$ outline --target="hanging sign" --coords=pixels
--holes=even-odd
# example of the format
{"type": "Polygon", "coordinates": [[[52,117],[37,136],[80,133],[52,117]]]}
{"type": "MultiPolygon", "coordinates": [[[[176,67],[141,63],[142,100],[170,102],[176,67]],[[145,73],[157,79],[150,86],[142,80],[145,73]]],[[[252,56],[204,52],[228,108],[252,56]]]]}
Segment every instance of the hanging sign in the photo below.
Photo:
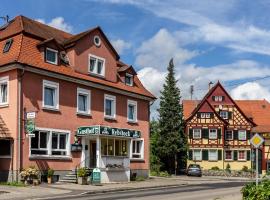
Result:
{"type": "Polygon", "coordinates": [[[36,112],[27,112],[26,114],[26,118],[29,119],[35,119],[36,117],[36,112]]]}

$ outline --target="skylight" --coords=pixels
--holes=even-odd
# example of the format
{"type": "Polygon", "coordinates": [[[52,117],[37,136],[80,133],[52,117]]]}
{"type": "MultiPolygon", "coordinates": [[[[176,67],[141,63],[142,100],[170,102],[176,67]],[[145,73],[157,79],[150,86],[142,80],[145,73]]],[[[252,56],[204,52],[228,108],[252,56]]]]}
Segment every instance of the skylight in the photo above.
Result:
{"type": "Polygon", "coordinates": [[[13,39],[8,39],[5,44],[5,45],[3,49],[3,53],[5,53],[9,51],[11,46],[13,42],[13,39]]]}

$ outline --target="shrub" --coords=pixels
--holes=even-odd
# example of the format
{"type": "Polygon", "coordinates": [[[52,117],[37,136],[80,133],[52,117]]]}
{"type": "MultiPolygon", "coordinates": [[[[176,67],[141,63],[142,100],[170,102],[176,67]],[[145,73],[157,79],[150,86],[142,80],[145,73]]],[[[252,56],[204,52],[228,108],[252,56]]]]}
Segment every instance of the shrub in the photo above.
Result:
{"type": "Polygon", "coordinates": [[[136,181],[145,181],[145,177],[141,176],[137,176],[136,179],[136,181]]]}
{"type": "Polygon", "coordinates": [[[161,177],[170,177],[169,173],[166,171],[162,171],[164,172],[160,172],[159,175],[161,177]]]}
{"type": "Polygon", "coordinates": [[[23,180],[27,180],[28,179],[32,180],[38,177],[39,173],[38,169],[34,166],[31,166],[26,169],[23,169],[21,173],[20,174],[20,175],[23,180]]]}
{"type": "Polygon", "coordinates": [[[218,166],[215,166],[210,169],[212,170],[216,170],[216,171],[220,170],[218,166]]]}
{"type": "Polygon", "coordinates": [[[87,177],[87,171],[85,167],[81,167],[83,168],[79,168],[77,172],[78,177],[87,177]]]}
{"type": "Polygon", "coordinates": [[[151,171],[150,174],[152,176],[158,176],[160,174],[156,171],[151,171]]]}
{"type": "Polygon", "coordinates": [[[241,191],[243,196],[243,200],[269,200],[270,198],[270,181],[269,179],[265,179],[261,181],[257,187],[256,184],[254,182],[246,184],[242,189],[241,191]]]}
{"type": "Polygon", "coordinates": [[[226,168],[225,170],[230,173],[231,171],[231,167],[229,163],[227,163],[226,168]]]}
{"type": "Polygon", "coordinates": [[[50,168],[49,168],[47,172],[47,177],[49,177],[49,178],[53,176],[54,174],[54,170],[50,168]]]}
{"type": "Polygon", "coordinates": [[[243,172],[248,172],[249,170],[247,166],[243,166],[242,169],[243,172]]]}

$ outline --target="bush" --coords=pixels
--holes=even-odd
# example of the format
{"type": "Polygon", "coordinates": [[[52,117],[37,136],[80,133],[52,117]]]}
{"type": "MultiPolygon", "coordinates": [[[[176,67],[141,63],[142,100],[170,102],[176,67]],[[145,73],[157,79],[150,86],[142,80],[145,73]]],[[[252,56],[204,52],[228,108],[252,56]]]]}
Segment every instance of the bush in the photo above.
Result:
{"type": "Polygon", "coordinates": [[[227,163],[226,168],[226,172],[230,172],[229,173],[231,172],[231,167],[229,163],[227,163]]]}
{"type": "Polygon", "coordinates": [[[249,170],[247,166],[243,166],[242,171],[245,172],[249,172],[249,170]]]}
{"type": "Polygon", "coordinates": [[[160,172],[159,175],[161,177],[170,177],[169,173],[166,171],[162,171],[164,172],[160,172]]]}
{"type": "Polygon", "coordinates": [[[20,174],[21,178],[24,180],[29,180],[27,179],[31,180],[36,179],[38,177],[39,173],[38,169],[34,166],[31,166],[26,169],[23,169],[21,173],[20,174]]]}
{"type": "Polygon", "coordinates": [[[150,174],[152,176],[158,176],[160,174],[156,171],[151,171],[150,174]]]}
{"type": "Polygon", "coordinates": [[[145,181],[145,177],[141,176],[137,176],[135,180],[138,181],[145,181]]]}
{"type": "Polygon", "coordinates": [[[77,172],[78,177],[87,177],[87,171],[85,167],[81,167],[83,168],[79,168],[77,172]]]}
{"type": "Polygon", "coordinates": [[[47,177],[49,177],[49,178],[53,176],[54,174],[54,170],[50,168],[49,168],[47,172],[47,177]]]}
{"type": "Polygon", "coordinates": [[[270,180],[266,179],[265,179],[261,181],[257,187],[256,184],[254,182],[246,184],[242,189],[241,191],[243,196],[243,200],[269,200],[270,198],[270,180]]]}
{"type": "Polygon", "coordinates": [[[220,170],[218,166],[215,166],[210,169],[212,170],[216,170],[216,171],[220,170]]]}

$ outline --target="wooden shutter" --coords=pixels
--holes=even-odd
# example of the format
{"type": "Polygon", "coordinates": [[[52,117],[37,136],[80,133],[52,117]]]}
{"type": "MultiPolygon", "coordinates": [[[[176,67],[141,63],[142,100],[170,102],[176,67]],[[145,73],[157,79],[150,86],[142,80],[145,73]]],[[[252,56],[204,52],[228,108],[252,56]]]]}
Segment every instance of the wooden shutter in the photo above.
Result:
{"type": "Polygon", "coordinates": [[[238,130],[234,130],[233,133],[233,138],[234,140],[238,140],[238,130]]]}
{"type": "Polygon", "coordinates": [[[189,128],[189,139],[192,139],[193,137],[193,129],[191,128],[189,128]]]}
{"type": "Polygon", "coordinates": [[[214,113],[210,113],[210,118],[214,118],[214,113]]]}
{"type": "Polygon", "coordinates": [[[246,132],[247,136],[247,140],[250,140],[251,136],[250,130],[247,130],[246,132]]]}
{"type": "Polygon", "coordinates": [[[234,152],[234,160],[237,161],[238,159],[238,155],[237,150],[232,151],[234,152]]]}
{"type": "Polygon", "coordinates": [[[232,119],[232,112],[228,112],[228,119],[232,119]]]}
{"type": "Polygon", "coordinates": [[[218,139],[221,139],[221,129],[217,129],[218,139]]]}
{"type": "Polygon", "coordinates": [[[209,137],[209,129],[202,129],[202,138],[208,139],[209,137]]]}
{"type": "Polygon", "coordinates": [[[218,150],[218,160],[222,160],[222,150],[218,150]]]}
{"type": "Polygon", "coordinates": [[[250,161],[250,150],[247,150],[247,160],[250,161]]]}
{"type": "Polygon", "coordinates": [[[215,96],[212,96],[212,100],[215,101],[215,96]]]}
{"type": "Polygon", "coordinates": [[[225,96],[222,96],[222,101],[226,100],[225,99],[225,96]]]}
{"type": "Polygon", "coordinates": [[[197,114],[197,118],[201,118],[201,113],[198,112],[197,114]]]}
{"type": "Polygon", "coordinates": [[[202,150],[202,160],[208,160],[208,150],[202,150]]]}
{"type": "Polygon", "coordinates": [[[189,160],[193,160],[193,150],[189,150],[189,152],[188,156],[189,160]]]}

